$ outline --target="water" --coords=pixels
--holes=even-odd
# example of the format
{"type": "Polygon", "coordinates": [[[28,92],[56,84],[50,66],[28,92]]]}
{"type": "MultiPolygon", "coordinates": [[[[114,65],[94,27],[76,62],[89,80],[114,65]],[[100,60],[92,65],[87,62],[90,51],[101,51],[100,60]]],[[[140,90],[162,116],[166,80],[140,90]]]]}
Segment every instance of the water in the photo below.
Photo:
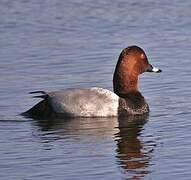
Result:
{"type": "Polygon", "coordinates": [[[191,1],[182,1],[174,0],[169,2],[164,0],[153,1],[149,0],[139,1],[132,0],[108,1],[79,0],[67,1],[36,0],[32,1],[20,0],[15,1],[7,0],[1,0],[0,5],[0,179],[6,180],[13,179],[34,180],[52,179],[56,180],[63,179],[69,180],[88,179],[153,179],[157,180],[168,179],[191,179],[191,156],[190,149],[191,127],[190,123],[191,109],[190,55],[191,43],[191,13],[190,9],[191,1]],[[150,105],[151,111],[149,117],[142,117],[142,119],[118,119],[114,118],[92,119],[82,119],[45,121],[26,119],[18,114],[33,106],[38,100],[31,99],[27,92],[38,90],[57,90],[72,87],[88,87],[97,86],[112,90],[112,74],[120,51],[125,47],[132,44],[136,44],[144,48],[152,64],[161,68],[164,72],[160,74],[144,74],[140,79],[140,89],[150,105]]]}

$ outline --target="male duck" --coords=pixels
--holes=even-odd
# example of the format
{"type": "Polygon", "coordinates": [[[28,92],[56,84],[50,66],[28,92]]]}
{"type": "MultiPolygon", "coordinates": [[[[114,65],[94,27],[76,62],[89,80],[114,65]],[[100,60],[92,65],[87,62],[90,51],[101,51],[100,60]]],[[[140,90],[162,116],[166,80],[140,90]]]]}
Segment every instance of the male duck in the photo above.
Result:
{"type": "Polygon", "coordinates": [[[113,85],[114,93],[106,89],[95,87],[91,88],[77,89],[68,89],[61,91],[48,92],[40,91],[30,92],[33,93],[41,93],[41,95],[33,97],[39,97],[44,99],[23,114],[30,116],[53,117],[57,116],[70,117],[101,117],[118,116],[137,115],[141,115],[149,112],[149,107],[144,98],[138,90],[138,76],[145,72],[154,72],[158,73],[162,71],[161,70],[152,66],[148,61],[147,57],[144,51],[140,47],[136,46],[130,46],[122,50],[117,63],[113,77],[113,85]]]}

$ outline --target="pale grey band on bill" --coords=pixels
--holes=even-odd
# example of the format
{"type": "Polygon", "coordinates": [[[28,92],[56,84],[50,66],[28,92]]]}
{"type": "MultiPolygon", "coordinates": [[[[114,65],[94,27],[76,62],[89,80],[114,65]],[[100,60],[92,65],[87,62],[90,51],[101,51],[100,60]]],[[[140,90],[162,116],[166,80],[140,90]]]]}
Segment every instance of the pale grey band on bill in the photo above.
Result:
{"type": "Polygon", "coordinates": [[[161,72],[161,70],[159,68],[153,67],[152,71],[155,72],[161,72]]]}

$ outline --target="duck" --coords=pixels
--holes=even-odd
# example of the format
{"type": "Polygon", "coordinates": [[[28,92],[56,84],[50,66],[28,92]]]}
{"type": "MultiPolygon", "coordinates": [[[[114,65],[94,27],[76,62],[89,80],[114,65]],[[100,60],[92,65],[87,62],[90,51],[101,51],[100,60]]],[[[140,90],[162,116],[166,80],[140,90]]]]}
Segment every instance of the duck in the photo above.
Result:
{"type": "Polygon", "coordinates": [[[30,92],[34,98],[42,98],[42,100],[35,105],[30,109],[23,113],[23,115],[33,117],[73,117],[71,118],[80,117],[120,117],[132,115],[143,115],[149,113],[149,106],[146,101],[144,97],[139,90],[138,85],[140,75],[146,72],[152,72],[159,73],[163,71],[158,68],[152,66],[149,62],[145,52],[141,47],[134,45],[127,47],[123,49],[119,56],[114,72],[113,77],[113,92],[107,89],[102,88],[98,87],[65,89],[64,90],[48,92],[46,91],[36,91],[30,92]]]}

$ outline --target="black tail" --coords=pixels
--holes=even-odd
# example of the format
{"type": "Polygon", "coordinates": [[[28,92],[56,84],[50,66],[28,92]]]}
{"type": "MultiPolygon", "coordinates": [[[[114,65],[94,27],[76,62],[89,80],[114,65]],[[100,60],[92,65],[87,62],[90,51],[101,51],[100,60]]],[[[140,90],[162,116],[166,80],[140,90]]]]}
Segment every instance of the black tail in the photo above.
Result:
{"type": "Polygon", "coordinates": [[[29,94],[43,94],[41,95],[33,96],[33,98],[41,98],[45,99],[49,96],[48,95],[45,91],[32,91],[34,92],[29,92],[29,94]]]}
{"type": "Polygon", "coordinates": [[[47,92],[43,91],[35,91],[33,92],[29,92],[29,94],[40,94],[42,95],[33,96],[33,98],[43,98],[43,100],[38,103],[32,107],[32,108],[25,112],[21,114],[21,115],[29,117],[49,117],[51,116],[53,111],[52,107],[49,102],[48,97],[49,96],[47,92]]]}
{"type": "Polygon", "coordinates": [[[45,99],[41,101],[32,107],[32,108],[25,112],[20,115],[22,115],[28,117],[38,118],[39,117],[45,117],[43,118],[51,117],[54,111],[53,110],[51,106],[48,101],[48,100],[45,99]]]}
{"type": "Polygon", "coordinates": [[[46,94],[46,92],[44,91],[32,91],[34,92],[29,92],[29,94],[34,94],[38,93],[42,94],[46,94]]]}

